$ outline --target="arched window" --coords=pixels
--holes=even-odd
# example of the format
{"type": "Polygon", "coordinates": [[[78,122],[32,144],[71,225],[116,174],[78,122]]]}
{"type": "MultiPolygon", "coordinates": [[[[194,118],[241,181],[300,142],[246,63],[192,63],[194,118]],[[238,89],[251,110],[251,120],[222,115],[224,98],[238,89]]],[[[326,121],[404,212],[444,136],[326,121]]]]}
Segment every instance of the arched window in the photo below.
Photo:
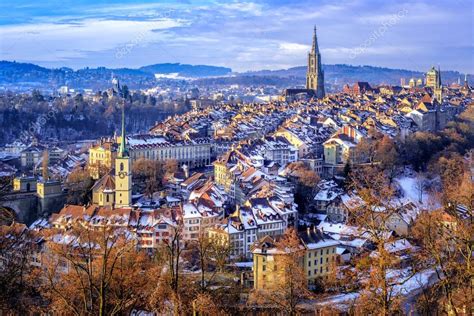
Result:
{"type": "Polygon", "coordinates": [[[123,171],[124,169],[124,164],[122,163],[120,163],[120,171],[123,171]]]}

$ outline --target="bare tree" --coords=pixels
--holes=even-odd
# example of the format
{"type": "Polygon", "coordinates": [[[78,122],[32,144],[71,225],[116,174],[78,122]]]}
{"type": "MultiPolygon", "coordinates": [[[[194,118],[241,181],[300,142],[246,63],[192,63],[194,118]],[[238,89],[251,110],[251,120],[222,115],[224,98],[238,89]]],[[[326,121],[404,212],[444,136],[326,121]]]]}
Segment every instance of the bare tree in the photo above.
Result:
{"type": "Polygon", "coordinates": [[[123,232],[108,227],[92,228],[77,224],[66,233],[53,231],[47,239],[48,240],[43,257],[44,279],[46,280],[43,289],[46,296],[51,302],[50,308],[58,313],[81,315],[116,315],[123,314],[140,305],[148,293],[150,282],[153,276],[150,272],[150,262],[144,254],[137,253],[135,243],[123,232]]]}
{"type": "Polygon", "coordinates": [[[442,210],[431,212],[427,212],[422,214],[417,221],[413,229],[413,234],[420,242],[421,248],[417,255],[418,261],[421,267],[433,269],[436,273],[438,281],[430,290],[432,296],[436,298],[436,302],[424,301],[433,304],[431,308],[438,308],[448,314],[461,315],[470,314],[469,310],[473,305],[473,294],[472,281],[474,277],[474,271],[472,266],[474,249],[472,241],[472,234],[473,230],[472,223],[468,218],[455,215],[450,215],[442,210]]]}
{"type": "Polygon", "coordinates": [[[39,297],[34,286],[34,276],[30,263],[30,259],[34,249],[34,237],[28,230],[25,225],[13,222],[7,225],[0,226],[0,310],[15,314],[25,314],[32,311],[35,298],[39,297]]]}
{"type": "Polygon", "coordinates": [[[364,202],[349,209],[349,216],[354,224],[361,228],[361,233],[366,234],[374,245],[376,250],[376,256],[371,257],[363,256],[356,259],[356,267],[359,273],[358,278],[365,278],[364,288],[357,305],[360,313],[364,313],[383,315],[388,315],[399,312],[401,300],[400,294],[395,290],[397,285],[401,285],[413,276],[414,271],[400,280],[389,276],[389,270],[395,267],[397,258],[387,250],[386,244],[391,241],[389,224],[392,217],[399,213],[399,208],[394,189],[389,183],[384,175],[374,166],[358,167],[351,175],[351,188],[357,193],[364,202]]]}
{"type": "Polygon", "coordinates": [[[49,166],[49,153],[46,149],[43,153],[42,160],[42,177],[44,181],[47,181],[49,178],[49,172],[48,168],[49,166]]]}

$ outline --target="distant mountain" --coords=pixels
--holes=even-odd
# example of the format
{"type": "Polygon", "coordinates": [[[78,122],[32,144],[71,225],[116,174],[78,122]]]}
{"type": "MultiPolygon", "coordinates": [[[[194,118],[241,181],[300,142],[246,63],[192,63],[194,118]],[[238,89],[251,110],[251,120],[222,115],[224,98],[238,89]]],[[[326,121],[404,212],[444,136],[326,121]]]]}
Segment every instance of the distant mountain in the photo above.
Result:
{"type": "MultiPolygon", "coordinates": [[[[250,85],[271,85],[281,88],[295,87],[305,85],[306,67],[302,66],[279,70],[267,70],[239,73],[233,73],[231,68],[202,65],[191,65],[176,63],[167,63],[144,66],[138,69],[126,68],[113,69],[104,67],[92,68],[87,67],[82,69],[76,70],[64,67],[56,69],[50,69],[33,64],[4,61],[0,61],[0,90],[29,91],[36,89],[47,91],[53,91],[64,85],[77,89],[84,89],[103,90],[110,87],[110,80],[113,75],[118,76],[121,82],[127,85],[132,89],[144,89],[156,86],[155,74],[161,74],[165,78],[177,79],[190,78],[194,79],[193,84],[200,86],[209,85],[227,85],[231,84],[250,85]]],[[[384,84],[399,85],[402,77],[408,82],[410,78],[424,78],[424,72],[368,66],[356,66],[341,64],[335,65],[323,65],[325,73],[325,81],[328,91],[337,91],[346,83],[350,84],[359,81],[368,81],[371,85],[384,84]]],[[[442,71],[442,83],[448,85],[465,76],[456,71],[442,71]]],[[[468,77],[472,81],[472,74],[468,77]]]]}
{"type": "Polygon", "coordinates": [[[202,77],[221,76],[229,75],[232,71],[232,68],[221,67],[202,65],[192,65],[176,63],[165,63],[163,64],[158,64],[146,66],[139,68],[142,71],[154,74],[171,74],[175,73],[182,77],[198,78],[202,77]]]}
{"type": "Polygon", "coordinates": [[[88,67],[74,71],[75,70],[65,67],[55,69],[51,69],[28,63],[24,63],[5,61],[0,61],[0,90],[28,91],[32,89],[36,89],[52,91],[64,85],[77,89],[85,89],[102,90],[110,87],[110,80],[113,75],[118,76],[122,83],[126,84],[133,89],[148,88],[153,87],[156,83],[155,74],[175,74],[179,78],[204,78],[228,75],[233,71],[229,68],[203,65],[190,65],[175,63],[156,64],[142,67],[138,69],[124,68],[113,69],[104,67],[92,68],[88,67]]]}
{"type": "MultiPolygon", "coordinates": [[[[335,85],[339,85],[347,83],[353,83],[359,81],[366,81],[373,85],[380,84],[385,84],[400,85],[400,79],[405,78],[407,84],[410,78],[424,78],[425,74],[423,72],[400,69],[393,69],[381,67],[367,66],[355,66],[343,64],[337,64],[333,65],[323,65],[326,84],[335,85]]],[[[303,85],[305,79],[307,67],[302,66],[287,69],[277,70],[265,70],[243,73],[240,75],[251,76],[261,76],[265,77],[272,76],[298,79],[303,85]]],[[[443,84],[451,84],[459,79],[464,80],[464,75],[456,71],[443,71],[442,69],[441,74],[443,84]]]]}

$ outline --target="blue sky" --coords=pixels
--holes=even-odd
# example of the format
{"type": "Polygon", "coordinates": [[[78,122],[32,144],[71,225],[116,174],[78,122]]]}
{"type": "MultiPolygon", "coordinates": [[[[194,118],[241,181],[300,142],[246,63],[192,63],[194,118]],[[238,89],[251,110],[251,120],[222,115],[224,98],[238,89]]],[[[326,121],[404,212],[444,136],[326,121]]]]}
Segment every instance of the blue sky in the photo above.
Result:
{"type": "Polygon", "coordinates": [[[136,1],[118,0],[114,1],[68,0],[41,1],[3,0],[0,4],[0,59],[30,62],[51,67],[69,66],[76,69],[87,66],[134,67],[156,63],[173,62],[226,66],[238,71],[287,68],[306,64],[306,53],[310,48],[313,25],[317,24],[319,41],[323,63],[364,64],[426,71],[431,65],[438,65],[442,68],[474,73],[473,0],[355,1],[351,0],[329,1],[310,0],[290,1],[279,0],[271,1],[136,1]]]}

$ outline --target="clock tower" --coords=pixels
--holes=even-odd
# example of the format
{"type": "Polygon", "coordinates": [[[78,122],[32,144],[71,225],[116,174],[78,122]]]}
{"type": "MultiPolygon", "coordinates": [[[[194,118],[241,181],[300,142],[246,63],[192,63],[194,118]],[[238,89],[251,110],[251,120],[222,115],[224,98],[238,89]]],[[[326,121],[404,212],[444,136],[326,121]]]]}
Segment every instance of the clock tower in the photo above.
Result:
{"type": "Polygon", "coordinates": [[[125,124],[124,105],[123,103],[122,112],[122,126],[121,139],[118,152],[115,161],[115,208],[126,207],[131,207],[132,186],[131,162],[126,144],[125,133],[125,124]]]}

